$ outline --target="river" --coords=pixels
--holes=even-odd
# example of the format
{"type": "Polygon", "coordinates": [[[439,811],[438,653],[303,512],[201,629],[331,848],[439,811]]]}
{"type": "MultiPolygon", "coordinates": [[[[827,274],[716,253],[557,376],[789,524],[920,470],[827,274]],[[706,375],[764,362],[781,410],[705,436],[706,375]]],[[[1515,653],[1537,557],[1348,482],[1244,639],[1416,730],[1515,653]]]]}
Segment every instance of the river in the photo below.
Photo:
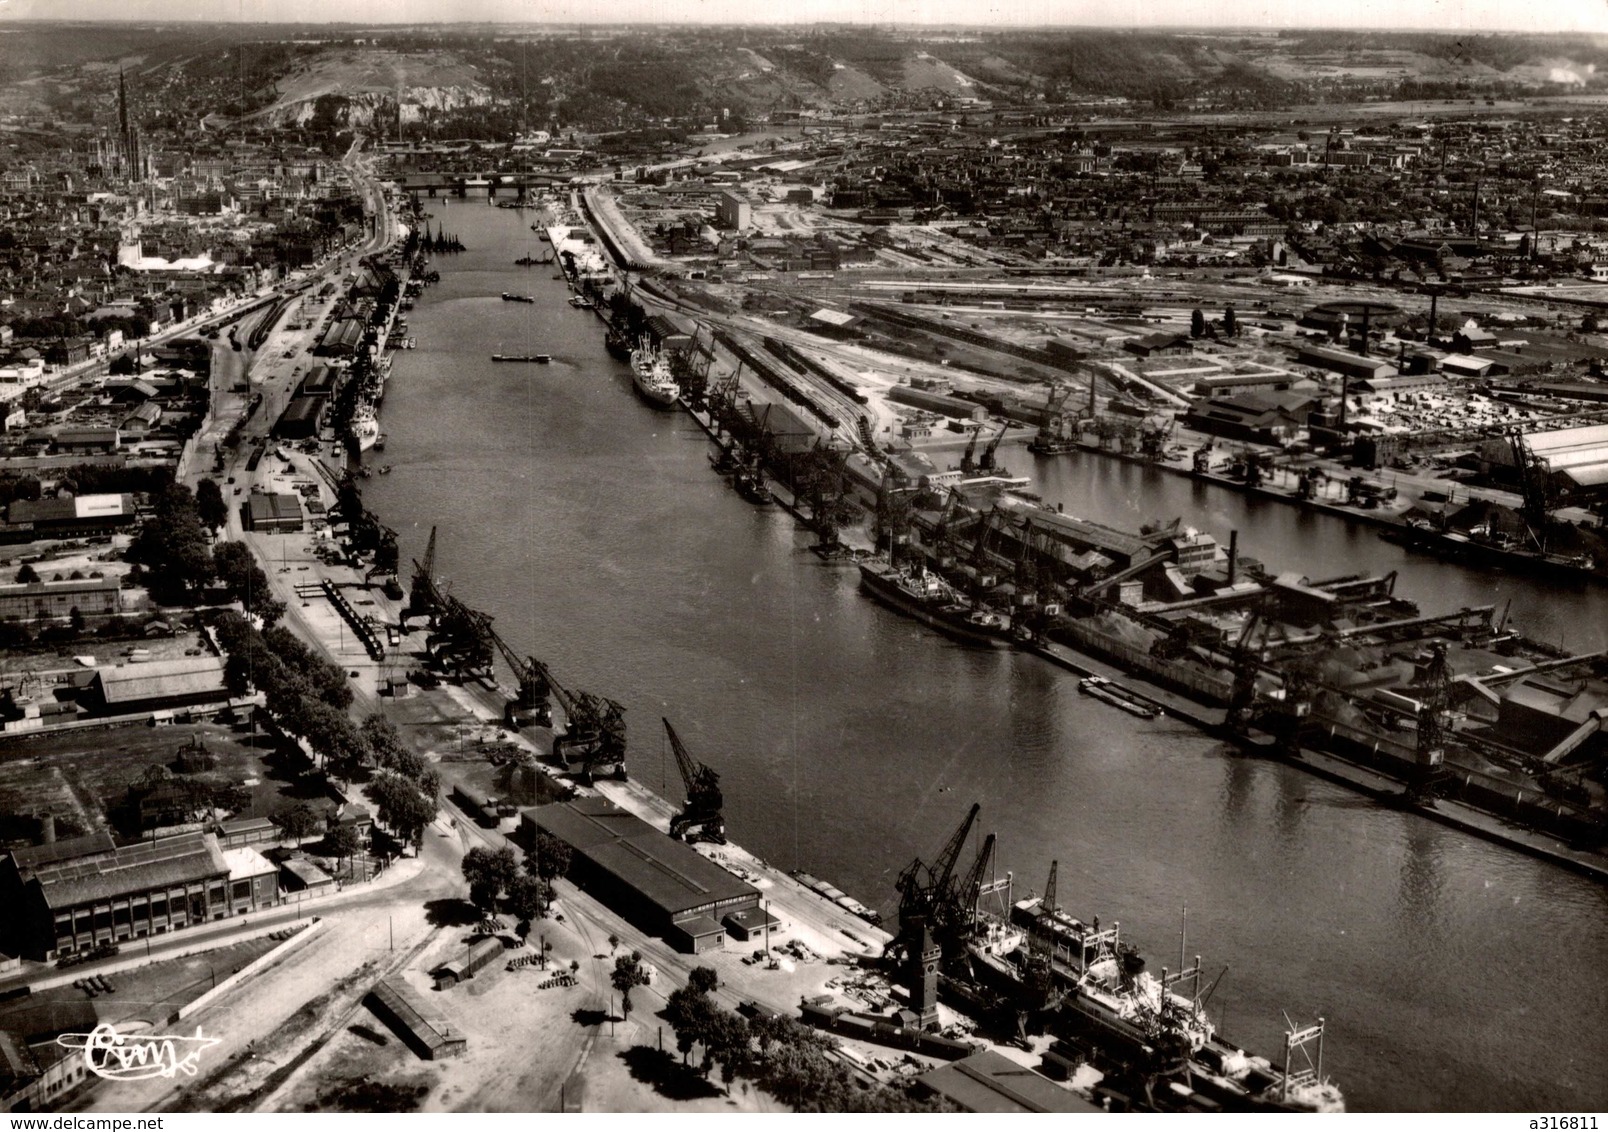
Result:
{"type": "MultiPolygon", "coordinates": [[[[1203,953],[1209,979],[1228,967],[1209,1004],[1222,1029],[1252,1050],[1278,1056],[1284,1018],[1329,1020],[1325,1070],[1345,1089],[1352,1110],[1582,1110],[1608,1107],[1608,991],[1598,973],[1608,953],[1608,892],[1591,881],[1365,799],[1294,769],[1246,758],[1172,720],[1141,721],[1077,694],[1074,678],[1025,654],[962,648],[860,595],[854,570],[822,564],[787,514],[750,508],[709,470],[703,436],[689,417],[652,410],[634,395],[626,368],[606,355],[597,318],[569,307],[551,267],[515,268],[514,258],[546,252],[526,227],[534,213],[431,201],[439,226],[472,249],[434,262],[443,275],[408,317],[420,348],[397,357],[382,413],[392,474],[368,481],[366,503],[400,535],[403,562],[421,555],[432,524],[440,528],[436,569],[455,596],[489,613],[512,646],[544,658],[567,685],[611,696],[627,706],[633,777],[680,799],[658,717],[668,715],[695,756],[721,771],[731,838],[775,863],[810,870],[885,912],[896,907],[893,879],[912,856],[933,857],[974,800],[982,802],[981,830],[999,833],[999,869],[1013,871],[1018,896],[1042,887],[1052,858],[1060,861],[1059,901],[1072,912],[1118,922],[1155,966],[1177,964],[1181,914],[1187,905],[1188,954],[1203,953]],[[491,363],[490,353],[552,353],[551,366],[491,363]],[[503,290],[535,295],[535,305],[500,301],[503,290]]],[[[1520,590],[1511,580],[1414,559],[1365,530],[1114,460],[1077,456],[1038,462],[1033,474],[1046,499],[1078,514],[1128,527],[1177,514],[1223,539],[1237,527],[1245,554],[1314,576],[1399,569],[1398,591],[1429,611],[1514,598],[1513,618],[1532,634],[1603,647],[1602,592],[1520,590]]]]}

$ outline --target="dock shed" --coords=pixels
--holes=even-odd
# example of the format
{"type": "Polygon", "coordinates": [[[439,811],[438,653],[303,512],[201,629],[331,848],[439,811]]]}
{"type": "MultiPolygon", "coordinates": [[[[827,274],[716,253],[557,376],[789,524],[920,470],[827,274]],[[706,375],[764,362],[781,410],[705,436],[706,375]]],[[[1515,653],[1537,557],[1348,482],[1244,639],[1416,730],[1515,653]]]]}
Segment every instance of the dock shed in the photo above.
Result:
{"type": "Polygon", "coordinates": [[[224,676],[224,663],[219,657],[203,656],[113,667],[97,668],[84,698],[86,707],[101,714],[130,715],[208,704],[222,704],[231,699],[224,676]]]}
{"type": "Polygon", "coordinates": [[[431,971],[436,990],[443,990],[474,977],[475,973],[499,959],[505,950],[504,942],[496,936],[487,936],[470,941],[462,952],[441,964],[431,971]]]}
{"type": "Polygon", "coordinates": [[[427,1003],[398,977],[378,981],[368,997],[369,1008],[425,1060],[438,1060],[463,1054],[467,1047],[467,1040],[440,1010],[427,1003]]]}
{"type": "Polygon", "coordinates": [[[246,529],[268,533],[288,533],[302,531],[306,525],[300,497],[292,493],[255,493],[242,508],[246,529]]]}
{"type": "Polygon", "coordinates": [[[1099,1112],[1103,1110],[1040,1074],[992,1050],[981,1050],[964,1058],[936,1068],[917,1078],[917,1086],[928,1094],[942,1096],[963,1111],[979,1113],[1099,1112]]]}
{"type": "Polygon", "coordinates": [[[669,838],[639,818],[601,797],[584,797],[525,810],[521,821],[523,835],[531,842],[538,831],[549,834],[569,845],[573,853],[570,879],[683,950],[695,953],[723,947],[726,932],[717,919],[759,905],[759,891],[681,842],[669,838]]]}

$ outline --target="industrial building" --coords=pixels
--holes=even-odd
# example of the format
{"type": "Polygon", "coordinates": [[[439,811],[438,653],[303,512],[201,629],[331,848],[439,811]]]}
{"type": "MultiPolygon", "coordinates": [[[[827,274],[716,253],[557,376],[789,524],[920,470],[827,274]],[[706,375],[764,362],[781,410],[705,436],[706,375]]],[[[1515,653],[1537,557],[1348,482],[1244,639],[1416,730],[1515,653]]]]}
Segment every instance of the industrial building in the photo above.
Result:
{"type": "Polygon", "coordinates": [[[1099,1112],[1103,1110],[1040,1074],[992,1050],[985,1049],[932,1070],[917,1078],[917,1087],[927,1095],[941,1096],[963,1111],[977,1113],[1099,1112]]]}
{"type": "Polygon", "coordinates": [[[246,529],[263,533],[290,533],[302,531],[306,523],[300,496],[292,493],[270,493],[261,492],[252,494],[242,509],[242,517],[246,529]]]}
{"type": "Polygon", "coordinates": [[[0,585],[0,619],[36,620],[41,618],[59,620],[69,619],[75,609],[83,617],[119,613],[121,585],[117,578],[87,578],[0,585]]]}
{"type": "Polygon", "coordinates": [[[501,958],[506,948],[502,940],[495,936],[486,936],[471,941],[463,949],[431,971],[437,990],[449,989],[460,982],[473,978],[476,973],[501,958]]]}
{"type": "Polygon", "coordinates": [[[1298,350],[1296,360],[1298,364],[1358,379],[1368,379],[1392,376],[1398,371],[1393,360],[1370,357],[1336,349],[1313,346],[1306,346],[1298,350]]]}
{"type": "Polygon", "coordinates": [[[293,397],[273,427],[273,436],[280,439],[295,440],[315,439],[320,432],[329,401],[327,397],[307,392],[302,392],[293,397]]]}
{"type": "Polygon", "coordinates": [[[109,835],[102,833],[13,850],[0,861],[0,906],[6,907],[11,950],[28,958],[47,961],[102,944],[157,935],[231,914],[228,892],[230,867],[212,834],[188,833],[116,848],[109,835]]]}
{"type": "Polygon", "coordinates": [[[77,538],[109,535],[132,524],[137,516],[132,495],[128,494],[92,494],[66,498],[52,496],[35,500],[15,500],[7,507],[5,527],[0,536],[9,541],[24,541],[40,538],[77,538]]]}
{"type": "Polygon", "coordinates": [[[741,232],[751,225],[751,203],[740,195],[727,191],[719,193],[716,204],[716,222],[720,227],[741,232]]]}
{"type": "Polygon", "coordinates": [[[467,1039],[448,1020],[443,1013],[428,1003],[398,976],[378,982],[367,998],[370,1009],[424,1059],[435,1060],[460,1055],[466,1051],[467,1039]]]}
{"type": "Polygon", "coordinates": [[[1277,393],[1245,392],[1229,396],[1216,396],[1195,402],[1183,419],[1187,427],[1209,434],[1235,439],[1269,443],[1281,443],[1295,439],[1307,430],[1309,413],[1318,405],[1318,399],[1309,394],[1297,392],[1277,393]]]}
{"type": "Polygon", "coordinates": [[[229,702],[230,696],[224,677],[224,662],[217,656],[175,658],[171,660],[97,668],[81,700],[87,710],[107,715],[130,715],[229,702]]]}
{"type": "Polygon", "coordinates": [[[230,914],[237,915],[276,905],[281,902],[281,891],[278,879],[279,871],[275,865],[255,849],[248,847],[222,849],[223,856],[229,870],[229,885],[228,898],[230,914]]]}
{"type": "Polygon", "coordinates": [[[568,878],[684,951],[697,952],[721,949],[727,932],[719,920],[733,912],[758,908],[759,890],[602,797],[583,797],[523,811],[521,829],[529,844],[538,831],[562,840],[574,852],[568,878]]]}
{"type": "Polygon", "coordinates": [[[1525,439],[1528,447],[1536,460],[1544,462],[1553,475],[1563,477],[1571,488],[1585,494],[1601,494],[1608,485],[1608,425],[1596,424],[1587,426],[1527,434],[1525,439]]]}

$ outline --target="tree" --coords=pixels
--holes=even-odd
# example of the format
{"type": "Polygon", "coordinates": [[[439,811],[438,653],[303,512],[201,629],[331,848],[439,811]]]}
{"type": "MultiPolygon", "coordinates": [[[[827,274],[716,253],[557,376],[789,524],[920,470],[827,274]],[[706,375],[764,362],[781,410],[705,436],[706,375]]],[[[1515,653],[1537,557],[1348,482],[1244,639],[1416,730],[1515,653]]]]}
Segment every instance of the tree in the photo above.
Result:
{"type": "Polygon", "coordinates": [[[1223,328],[1224,336],[1231,338],[1237,336],[1237,322],[1236,315],[1233,305],[1228,305],[1225,309],[1223,320],[1223,328]]]}
{"type": "Polygon", "coordinates": [[[527,925],[545,912],[550,901],[551,891],[547,884],[538,877],[526,873],[516,875],[508,887],[507,906],[510,913],[523,923],[527,925]]]}
{"type": "Polygon", "coordinates": [[[550,882],[567,874],[572,858],[571,848],[565,842],[545,832],[538,832],[533,852],[526,860],[526,866],[544,881],[550,882]]]}
{"type": "MultiPolygon", "coordinates": [[[[360,726],[360,731],[377,765],[384,767],[394,767],[394,761],[402,754],[407,753],[399,731],[393,723],[382,714],[372,713],[365,718],[360,726]]],[[[416,778],[418,774],[410,774],[406,777],[416,778]]]]}
{"type": "Polygon", "coordinates": [[[218,484],[210,478],[204,478],[199,481],[196,491],[196,506],[198,515],[203,525],[214,532],[218,531],[225,525],[228,515],[228,507],[218,484]]]}
{"type": "Polygon", "coordinates": [[[279,829],[281,840],[289,840],[298,842],[316,833],[322,824],[322,818],[306,802],[300,802],[275,812],[270,817],[271,822],[279,829]]]}
{"type": "MultiPolygon", "coordinates": [[[[1586,333],[1598,333],[1600,326],[1597,316],[1593,313],[1587,313],[1582,319],[1580,327],[1581,332],[1586,333]]],[[[21,577],[19,573],[19,581],[21,577]]]]}
{"type": "Polygon", "coordinates": [[[413,843],[416,853],[422,845],[423,831],[436,816],[437,808],[433,792],[429,795],[422,794],[414,784],[394,773],[382,773],[369,785],[369,796],[376,803],[378,819],[393,831],[399,840],[413,843]]]}
{"type": "Polygon", "coordinates": [[[616,934],[611,933],[608,938],[611,954],[617,950],[621,941],[616,934]]]}
{"type": "Polygon", "coordinates": [[[1191,312],[1191,337],[1197,339],[1202,337],[1205,333],[1205,328],[1206,324],[1203,312],[1197,308],[1191,312]]]}
{"type": "Polygon", "coordinates": [[[478,847],[467,852],[462,863],[462,871],[469,885],[471,902],[485,913],[493,911],[501,894],[512,885],[518,874],[516,860],[511,849],[492,850],[478,847]]]}
{"type": "Polygon", "coordinates": [[[713,969],[705,966],[699,966],[692,969],[688,976],[687,989],[697,994],[707,995],[713,992],[718,985],[718,975],[713,969]]]}
{"type": "Polygon", "coordinates": [[[169,483],[155,493],[151,514],[146,517],[126,553],[128,559],[145,567],[150,587],[159,600],[182,601],[213,577],[212,561],[208,549],[208,538],[197,513],[194,496],[185,485],[169,483]]]}
{"type": "Polygon", "coordinates": [[[628,956],[619,956],[616,960],[614,970],[611,976],[611,984],[621,995],[621,1004],[622,1018],[628,1019],[632,1006],[630,992],[633,988],[647,983],[647,973],[642,969],[640,952],[633,952],[628,956]]]}
{"type": "Polygon", "coordinates": [[[37,583],[40,580],[37,572],[31,564],[24,564],[19,570],[16,576],[16,583],[21,584],[37,583]]]}
{"type": "Polygon", "coordinates": [[[330,855],[343,863],[358,852],[361,847],[361,839],[354,825],[337,823],[331,826],[325,838],[325,846],[330,855]]]}

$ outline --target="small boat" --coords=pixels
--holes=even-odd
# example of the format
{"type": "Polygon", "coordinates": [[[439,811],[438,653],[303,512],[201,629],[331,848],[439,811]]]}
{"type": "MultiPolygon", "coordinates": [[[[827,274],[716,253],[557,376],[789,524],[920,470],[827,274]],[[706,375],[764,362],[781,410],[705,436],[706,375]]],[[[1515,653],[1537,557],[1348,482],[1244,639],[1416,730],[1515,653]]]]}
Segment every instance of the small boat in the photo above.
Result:
{"type": "Polygon", "coordinates": [[[593,305],[592,301],[584,296],[576,295],[569,298],[569,305],[578,309],[592,309],[593,305]]]}
{"type": "Polygon", "coordinates": [[[492,354],[490,359],[494,362],[532,363],[541,364],[547,364],[551,362],[551,356],[547,354],[513,355],[492,354]]]}
{"type": "Polygon", "coordinates": [[[1096,676],[1083,677],[1079,684],[1079,691],[1142,718],[1153,719],[1159,714],[1158,707],[1146,698],[1104,677],[1096,676]]]}
{"type": "Polygon", "coordinates": [[[530,296],[514,294],[507,292],[503,292],[501,296],[504,302],[534,303],[535,299],[530,296]]]}

